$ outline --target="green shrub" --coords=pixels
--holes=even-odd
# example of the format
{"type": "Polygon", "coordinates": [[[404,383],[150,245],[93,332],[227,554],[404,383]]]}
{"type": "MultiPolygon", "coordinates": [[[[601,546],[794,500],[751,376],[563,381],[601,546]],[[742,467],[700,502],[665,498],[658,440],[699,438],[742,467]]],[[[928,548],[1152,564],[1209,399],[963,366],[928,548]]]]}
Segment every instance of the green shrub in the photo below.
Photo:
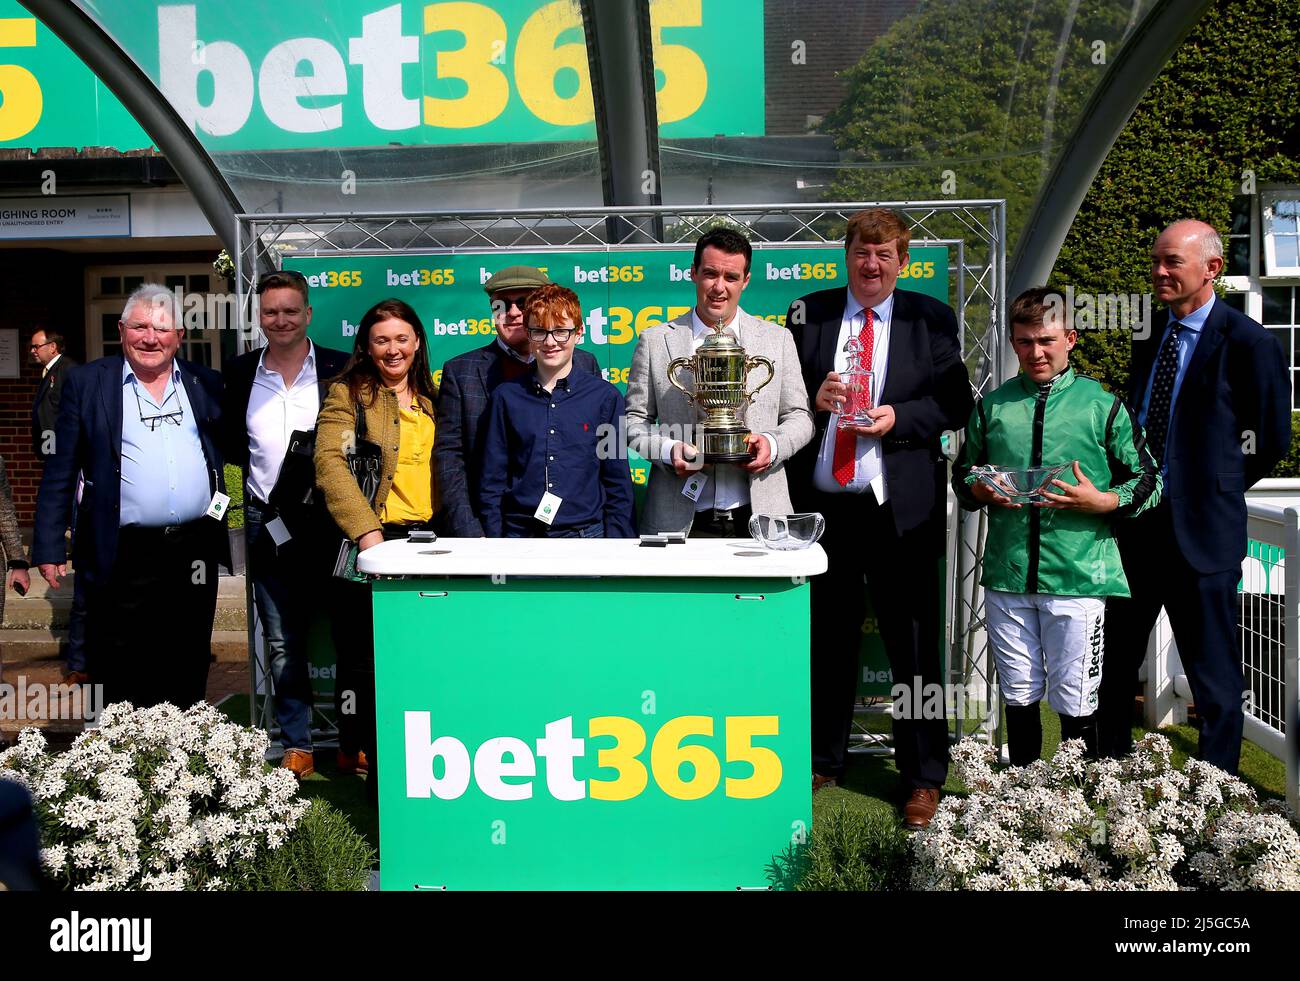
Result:
{"type": "Polygon", "coordinates": [[[356,831],[346,817],[322,800],[312,801],[299,823],[282,846],[272,851],[262,853],[255,859],[241,866],[233,877],[237,889],[255,891],[360,891],[366,888],[375,854],[364,837],[356,831]]]}
{"type": "Polygon", "coordinates": [[[232,464],[225,464],[224,471],[226,490],[230,497],[230,502],[228,510],[228,527],[233,530],[243,528],[245,520],[244,509],[244,474],[242,469],[232,464]]]}
{"type": "Polygon", "coordinates": [[[830,812],[815,824],[809,845],[803,857],[806,867],[802,878],[795,887],[799,891],[902,891],[908,888],[911,858],[910,836],[900,826],[892,811],[858,812],[843,806],[830,812]]]}

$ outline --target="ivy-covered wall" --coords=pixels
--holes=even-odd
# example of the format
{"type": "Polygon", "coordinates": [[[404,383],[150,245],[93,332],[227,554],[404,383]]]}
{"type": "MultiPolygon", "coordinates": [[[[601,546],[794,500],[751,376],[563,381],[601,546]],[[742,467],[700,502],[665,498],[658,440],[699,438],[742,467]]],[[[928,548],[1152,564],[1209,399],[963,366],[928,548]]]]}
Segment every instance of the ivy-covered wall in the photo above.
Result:
{"type": "MultiPolygon", "coordinates": [[[[1049,285],[1072,285],[1077,292],[1144,293],[1151,291],[1149,251],[1160,230],[1178,218],[1193,217],[1206,221],[1227,236],[1232,198],[1265,183],[1300,183],[1300,0],[1219,0],[1205,15],[1146,94],[1110,152],[1082,204],[1056,264],[1049,285]]],[[[1119,391],[1128,383],[1129,336],[1119,331],[1085,332],[1074,355],[1076,367],[1119,391]]]]}

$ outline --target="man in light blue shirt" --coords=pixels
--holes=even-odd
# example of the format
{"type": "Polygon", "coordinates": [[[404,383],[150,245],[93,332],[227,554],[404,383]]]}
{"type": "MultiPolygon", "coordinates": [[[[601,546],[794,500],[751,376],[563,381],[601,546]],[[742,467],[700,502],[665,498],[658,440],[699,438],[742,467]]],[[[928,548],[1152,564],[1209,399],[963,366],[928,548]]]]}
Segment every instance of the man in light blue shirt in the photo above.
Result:
{"type": "Polygon", "coordinates": [[[229,562],[222,459],[217,439],[220,416],[221,379],[213,370],[176,358],[183,334],[178,298],[161,286],[146,283],[128,298],[119,327],[122,352],[74,369],[66,381],[56,432],[56,452],[47,462],[38,496],[32,556],[49,585],[56,589],[67,568],[65,539],[78,471],[85,474],[74,553],[77,575],[88,591],[87,668],[93,682],[104,686],[104,704],[127,700],[138,706],[169,702],[184,708],[205,697],[220,561],[229,562]]]}
{"type": "MultiPolygon", "coordinates": [[[[1178,318],[1171,311],[1169,320],[1160,341],[1160,349],[1169,342],[1170,333],[1177,324],[1177,369],[1170,396],[1171,406],[1176,404],[1191,359],[1216,298],[1211,294],[1210,299],[1185,316],[1178,318]]],[[[1147,383],[1138,422],[1145,428],[1155,379],[1154,374],[1147,383]]],[[[1166,445],[1173,440],[1175,416],[1170,412],[1166,445]]],[[[1167,476],[1168,464],[1167,460],[1162,463],[1162,477],[1167,476]]]]}

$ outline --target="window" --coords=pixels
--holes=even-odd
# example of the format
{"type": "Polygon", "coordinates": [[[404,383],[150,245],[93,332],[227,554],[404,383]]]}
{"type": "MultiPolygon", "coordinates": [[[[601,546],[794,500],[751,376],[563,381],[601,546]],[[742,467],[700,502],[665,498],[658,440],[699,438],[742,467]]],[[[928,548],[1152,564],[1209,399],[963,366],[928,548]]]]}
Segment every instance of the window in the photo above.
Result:
{"type": "Polygon", "coordinates": [[[1300,286],[1263,286],[1263,301],[1261,321],[1271,335],[1278,339],[1288,360],[1292,381],[1292,410],[1300,410],[1296,400],[1296,374],[1300,366],[1297,362],[1297,332],[1300,328],[1300,310],[1297,305],[1300,286]]]}
{"type": "Polygon", "coordinates": [[[1231,209],[1231,227],[1225,242],[1225,276],[1251,276],[1251,214],[1254,198],[1249,195],[1239,195],[1233,198],[1231,209]]]}
{"type": "Polygon", "coordinates": [[[1300,276],[1300,193],[1291,188],[1289,191],[1265,191],[1262,195],[1263,240],[1264,248],[1264,275],[1270,277],[1300,276]]]}

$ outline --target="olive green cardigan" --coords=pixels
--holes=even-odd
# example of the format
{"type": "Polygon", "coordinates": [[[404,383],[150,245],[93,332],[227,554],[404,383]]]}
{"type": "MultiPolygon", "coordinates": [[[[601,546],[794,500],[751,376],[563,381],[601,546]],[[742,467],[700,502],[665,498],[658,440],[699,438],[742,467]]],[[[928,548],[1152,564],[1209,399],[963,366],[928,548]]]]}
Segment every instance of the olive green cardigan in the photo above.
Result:
{"type": "MultiPolygon", "coordinates": [[[[381,478],[373,510],[367,503],[347,465],[344,450],[355,441],[355,413],[346,382],[335,382],[330,388],[317,420],[315,463],[317,484],[324,495],[327,508],[337,525],[348,538],[356,541],[368,533],[383,529],[378,516],[388,495],[397,466],[400,441],[400,416],[398,398],[392,389],[380,386],[372,404],[364,409],[366,438],[380,446],[382,451],[381,478]]],[[[431,498],[435,515],[441,509],[434,465],[430,459],[431,498]]],[[[433,416],[434,407],[427,398],[417,396],[424,411],[433,416]]]]}

